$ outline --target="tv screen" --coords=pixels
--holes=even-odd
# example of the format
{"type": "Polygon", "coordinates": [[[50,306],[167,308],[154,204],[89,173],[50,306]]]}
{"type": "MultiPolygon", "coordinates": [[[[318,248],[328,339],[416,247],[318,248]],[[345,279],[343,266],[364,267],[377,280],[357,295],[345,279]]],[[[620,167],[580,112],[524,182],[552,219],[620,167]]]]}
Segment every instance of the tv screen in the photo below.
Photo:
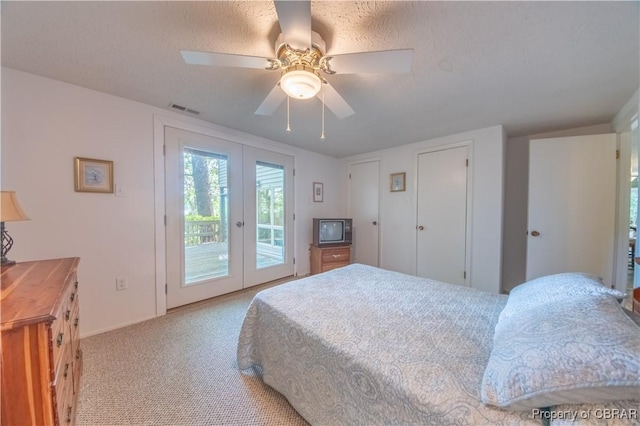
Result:
{"type": "Polygon", "coordinates": [[[344,239],[344,221],[340,220],[324,220],[320,222],[320,242],[324,243],[337,242],[342,242],[344,239]]]}

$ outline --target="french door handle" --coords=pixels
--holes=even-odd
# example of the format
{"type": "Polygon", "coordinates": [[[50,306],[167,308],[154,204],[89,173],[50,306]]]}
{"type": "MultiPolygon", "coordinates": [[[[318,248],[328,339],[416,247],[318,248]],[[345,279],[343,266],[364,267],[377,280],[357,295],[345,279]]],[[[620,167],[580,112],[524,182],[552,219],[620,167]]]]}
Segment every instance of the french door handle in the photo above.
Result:
{"type": "Polygon", "coordinates": [[[238,221],[237,223],[236,221],[236,226],[240,228],[240,227],[244,226],[244,222],[242,221],[238,221]]]}

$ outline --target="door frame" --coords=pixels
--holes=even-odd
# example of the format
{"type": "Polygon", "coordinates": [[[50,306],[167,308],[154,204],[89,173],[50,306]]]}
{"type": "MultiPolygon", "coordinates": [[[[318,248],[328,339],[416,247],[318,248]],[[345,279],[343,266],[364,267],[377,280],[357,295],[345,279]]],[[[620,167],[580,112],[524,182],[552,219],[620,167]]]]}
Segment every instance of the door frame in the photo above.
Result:
{"type": "MultiPolygon", "coordinates": [[[[465,248],[465,269],[466,273],[464,285],[471,288],[473,271],[471,270],[472,238],[473,198],[473,140],[465,141],[434,146],[414,151],[414,157],[413,196],[414,202],[413,215],[414,239],[413,246],[415,250],[415,254],[417,257],[417,248],[418,204],[418,191],[419,155],[456,148],[466,147],[468,163],[467,168],[467,198],[465,248]]],[[[414,269],[413,273],[417,276],[417,258],[414,262],[414,269]]]]}
{"type": "MultiPolygon", "coordinates": [[[[285,149],[272,141],[219,126],[186,117],[178,119],[161,114],[153,114],[153,156],[154,178],[154,213],[155,261],[156,316],[166,315],[167,309],[166,284],[167,283],[166,266],[165,205],[164,134],[165,127],[172,127],[221,139],[261,149],[266,149],[274,152],[292,156],[294,160],[294,170],[296,165],[296,156],[293,150],[285,149]]],[[[293,230],[294,236],[294,244],[293,248],[294,258],[298,250],[296,243],[296,223],[294,222],[293,230]]],[[[294,264],[294,276],[297,276],[297,264],[294,264]]],[[[293,203],[295,211],[295,197],[293,203]]]]}
{"type": "MultiPolygon", "coordinates": [[[[625,129],[616,133],[617,139],[617,147],[619,154],[617,166],[616,215],[614,249],[613,286],[618,290],[626,293],[627,280],[629,237],[630,207],[631,148],[631,118],[625,129]]],[[[634,265],[634,276],[637,270],[635,263],[634,265]]]]}

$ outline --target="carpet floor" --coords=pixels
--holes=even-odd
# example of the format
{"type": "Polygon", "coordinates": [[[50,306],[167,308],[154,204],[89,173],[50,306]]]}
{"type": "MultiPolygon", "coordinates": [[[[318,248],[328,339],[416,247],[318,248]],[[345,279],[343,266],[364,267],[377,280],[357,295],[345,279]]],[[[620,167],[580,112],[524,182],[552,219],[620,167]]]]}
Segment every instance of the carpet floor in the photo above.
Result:
{"type": "Polygon", "coordinates": [[[178,309],[158,318],[81,340],[84,362],[76,423],[80,426],[122,425],[308,425],[283,396],[265,384],[255,371],[239,371],[236,362],[236,349],[239,332],[245,312],[254,294],[265,287],[257,287],[178,309]]]}

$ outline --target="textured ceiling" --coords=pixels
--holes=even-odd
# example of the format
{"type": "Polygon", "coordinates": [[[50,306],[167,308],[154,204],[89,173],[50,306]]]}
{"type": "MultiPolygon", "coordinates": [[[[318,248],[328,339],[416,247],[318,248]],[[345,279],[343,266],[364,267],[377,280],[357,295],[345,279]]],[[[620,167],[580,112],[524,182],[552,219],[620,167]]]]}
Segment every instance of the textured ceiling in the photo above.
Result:
{"type": "Polygon", "coordinates": [[[321,103],[317,99],[291,102],[291,133],[286,133],[286,102],[269,118],[253,114],[279,78],[279,73],[259,70],[185,65],[179,51],[183,49],[272,57],[279,27],[273,2],[21,2],[1,1],[2,65],[164,108],[173,102],[201,112],[200,119],[336,157],[376,150],[502,123],[510,137],[609,122],[639,86],[640,29],[638,2],[369,2],[311,1],[312,28],[326,40],[328,53],[336,54],[376,50],[414,48],[413,72],[393,75],[361,74],[326,76],[329,81],[357,113],[342,120],[326,112],[326,141],[320,141],[321,103]]]}

